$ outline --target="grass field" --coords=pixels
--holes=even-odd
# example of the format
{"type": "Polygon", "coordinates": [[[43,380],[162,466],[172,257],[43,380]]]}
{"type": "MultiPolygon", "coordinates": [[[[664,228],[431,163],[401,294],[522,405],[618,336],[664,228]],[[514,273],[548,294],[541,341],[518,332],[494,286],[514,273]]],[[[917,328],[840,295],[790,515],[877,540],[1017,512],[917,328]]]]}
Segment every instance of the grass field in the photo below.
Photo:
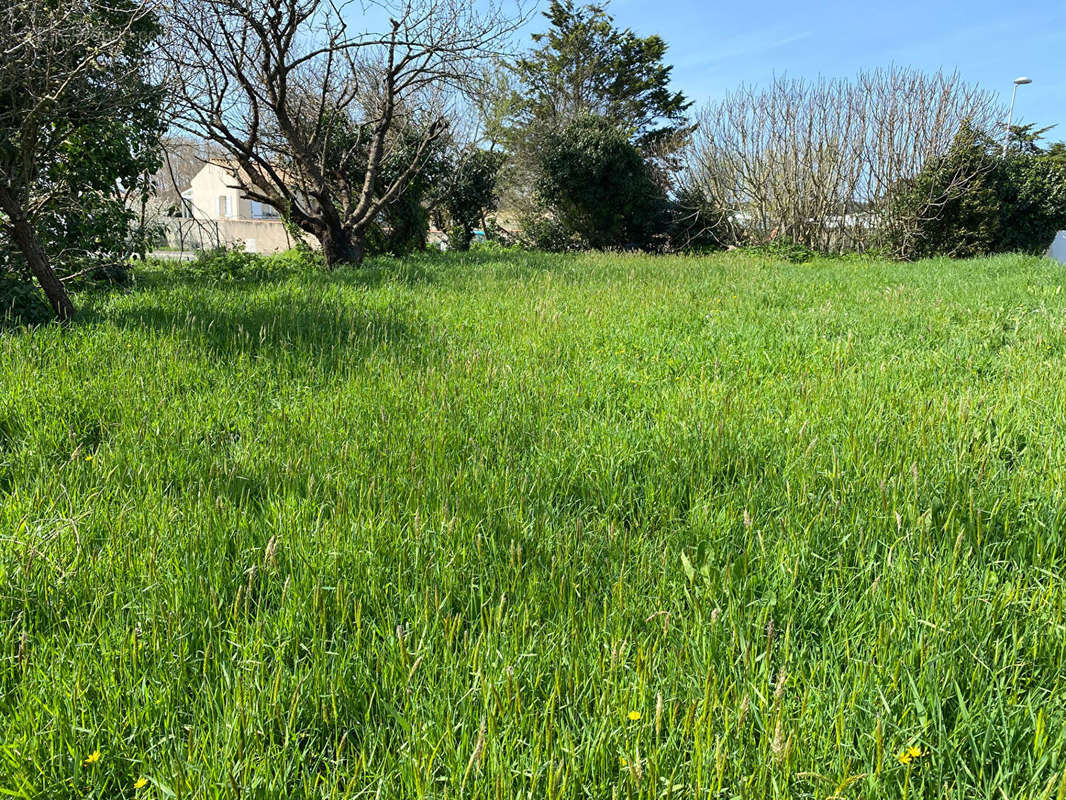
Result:
{"type": "Polygon", "coordinates": [[[300,798],[1066,798],[1066,271],[1051,262],[1021,257],[900,264],[831,260],[791,265],[736,252],[709,258],[488,254],[394,262],[329,275],[292,269],[211,284],[183,279],[177,265],[144,270],[134,291],[82,298],[83,318],[73,328],[0,331],[0,791],[17,797],[300,798]]]}

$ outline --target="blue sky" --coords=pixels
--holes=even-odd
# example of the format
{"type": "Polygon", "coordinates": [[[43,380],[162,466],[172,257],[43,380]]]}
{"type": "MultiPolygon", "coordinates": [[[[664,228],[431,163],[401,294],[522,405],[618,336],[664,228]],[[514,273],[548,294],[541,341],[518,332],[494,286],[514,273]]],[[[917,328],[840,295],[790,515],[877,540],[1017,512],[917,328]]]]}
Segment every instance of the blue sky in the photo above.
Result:
{"type": "MultiPolygon", "coordinates": [[[[668,59],[674,66],[674,84],[698,103],[720,97],[741,82],[764,83],[776,73],[799,77],[847,77],[861,69],[894,64],[928,69],[958,70],[964,78],[1000,93],[1008,104],[1014,77],[1031,76],[1033,84],[1019,88],[1014,120],[1059,125],[1048,136],[1066,141],[1066,0],[991,1],[905,0],[850,2],[702,2],[698,0],[615,0],[608,6],[618,25],[630,27],[642,35],[657,33],[670,45],[668,59]]],[[[543,29],[545,20],[539,17],[531,21],[530,30],[543,29]]]]}

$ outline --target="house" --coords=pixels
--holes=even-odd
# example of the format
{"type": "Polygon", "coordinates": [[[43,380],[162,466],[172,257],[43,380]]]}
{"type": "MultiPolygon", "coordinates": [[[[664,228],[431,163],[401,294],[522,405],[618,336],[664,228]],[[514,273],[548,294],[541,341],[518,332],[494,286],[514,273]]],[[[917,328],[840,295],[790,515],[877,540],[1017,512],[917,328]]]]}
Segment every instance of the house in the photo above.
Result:
{"type": "Polygon", "coordinates": [[[221,247],[241,247],[249,252],[270,253],[284,251],[293,247],[294,239],[274,208],[266,204],[249,199],[235,186],[229,162],[222,159],[205,159],[202,155],[191,160],[182,157],[185,153],[175,148],[173,156],[168,149],[168,162],[155,181],[154,218],[162,232],[161,243],[168,250],[191,251],[221,247]]]}
{"type": "Polygon", "coordinates": [[[189,187],[181,193],[181,227],[186,236],[182,237],[182,245],[194,248],[225,246],[242,246],[248,252],[272,253],[291,249],[293,240],[277,211],[269,205],[249,199],[236,187],[229,168],[224,161],[214,160],[206,162],[190,181],[189,187]]]}

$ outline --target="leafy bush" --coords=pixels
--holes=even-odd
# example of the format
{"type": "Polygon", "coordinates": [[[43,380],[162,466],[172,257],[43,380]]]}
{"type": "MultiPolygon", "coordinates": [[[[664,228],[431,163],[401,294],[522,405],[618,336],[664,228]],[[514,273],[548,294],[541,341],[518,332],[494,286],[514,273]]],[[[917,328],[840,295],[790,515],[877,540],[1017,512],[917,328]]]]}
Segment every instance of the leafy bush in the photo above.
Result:
{"type": "Polygon", "coordinates": [[[1038,156],[1014,155],[1002,162],[1000,168],[1000,225],[991,252],[1024,252],[1038,254],[1046,252],[1060,229],[1066,228],[1066,163],[1038,156]]]}
{"type": "Polygon", "coordinates": [[[220,280],[232,280],[245,277],[262,265],[262,257],[253,253],[249,253],[238,247],[232,248],[221,247],[202,251],[188,265],[188,269],[198,275],[209,279],[220,280]]]}
{"type": "Polygon", "coordinates": [[[778,238],[770,242],[750,248],[753,252],[762,254],[775,261],[781,261],[794,264],[806,263],[817,256],[817,252],[805,245],[782,238],[778,238]]]}
{"type": "Polygon", "coordinates": [[[449,250],[460,251],[465,251],[470,249],[471,242],[473,238],[473,230],[461,225],[455,225],[448,230],[447,235],[447,246],[449,250]]]}
{"type": "Polygon", "coordinates": [[[502,153],[477,149],[460,156],[452,176],[440,198],[440,205],[453,225],[449,230],[448,248],[461,251],[469,249],[474,231],[482,222],[483,214],[496,209],[498,201],[497,188],[498,177],[503,164],[502,153]]]}
{"type": "Polygon", "coordinates": [[[261,280],[323,267],[324,263],[321,252],[308,248],[298,247],[279,253],[268,255],[245,252],[242,247],[220,248],[202,251],[183,268],[193,276],[214,282],[261,280]]]}
{"type": "Polygon", "coordinates": [[[399,256],[425,249],[429,228],[429,214],[424,205],[425,188],[421,180],[414,181],[383,210],[379,222],[373,225],[367,232],[366,247],[368,255],[380,255],[385,254],[399,256]]]}
{"type": "Polygon", "coordinates": [[[666,200],[652,169],[638,149],[628,139],[625,133],[601,117],[583,117],[547,139],[540,160],[536,191],[561,230],[597,249],[616,248],[648,248],[666,229],[666,200]]]}
{"type": "Polygon", "coordinates": [[[537,211],[532,210],[521,214],[519,221],[522,243],[531,249],[549,252],[565,252],[579,250],[588,247],[588,243],[560,220],[552,216],[547,216],[537,211]]]}
{"type": "Polygon", "coordinates": [[[1003,252],[1044,253],[1058,230],[1066,227],[1066,164],[1037,149],[1028,151],[1014,150],[1003,157],[999,144],[986,135],[967,126],[956,138],[945,157],[931,161],[916,178],[899,185],[894,201],[896,218],[904,222],[887,232],[886,243],[891,252],[910,259],[939,255],[968,257],[1003,252]]]}
{"type": "MultiPolygon", "coordinates": [[[[443,180],[449,167],[445,150],[446,140],[440,139],[433,142],[421,158],[422,167],[403,189],[382,211],[367,233],[366,246],[367,255],[389,254],[399,256],[425,249],[430,225],[427,203],[433,188],[443,180]]],[[[378,175],[376,191],[382,193],[404,172],[414,159],[421,142],[421,130],[405,127],[397,132],[394,149],[384,160],[378,175]]],[[[366,155],[356,160],[358,178],[353,180],[354,185],[361,184],[366,155]]],[[[360,140],[356,147],[365,147],[368,140],[367,130],[363,129],[358,135],[360,140]]]]}
{"type": "Polygon", "coordinates": [[[265,259],[269,265],[287,271],[297,271],[324,268],[324,260],[321,252],[312,248],[302,241],[298,246],[288,250],[268,256],[265,259]]]}
{"type": "Polygon", "coordinates": [[[502,227],[494,217],[490,217],[486,220],[485,229],[485,242],[480,244],[494,243],[507,248],[516,247],[519,243],[517,235],[502,227]]]}
{"type": "Polygon", "coordinates": [[[42,324],[54,319],[55,315],[35,285],[27,281],[19,279],[12,275],[0,274],[0,327],[42,324]]]}

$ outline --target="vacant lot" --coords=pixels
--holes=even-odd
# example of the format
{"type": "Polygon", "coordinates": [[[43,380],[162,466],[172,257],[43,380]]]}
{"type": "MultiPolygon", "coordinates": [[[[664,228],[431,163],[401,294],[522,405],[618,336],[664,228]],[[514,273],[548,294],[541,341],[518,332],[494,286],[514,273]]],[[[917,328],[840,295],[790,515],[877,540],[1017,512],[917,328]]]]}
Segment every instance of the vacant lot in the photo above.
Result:
{"type": "Polygon", "coordinates": [[[281,271],[210,283],[183,280],[177,267],[142,272],[135,291],[81,300],[84,319],[70,330],[4,331],[0,340],[0,791],[26,797],[725,798],[1066,797],[1066,274],[1051,262],[1019,257],[906,265],[840,260],[788,265],[740,253],[704,258],[509,255],[382,262],[364,272],[281,271]]]}

